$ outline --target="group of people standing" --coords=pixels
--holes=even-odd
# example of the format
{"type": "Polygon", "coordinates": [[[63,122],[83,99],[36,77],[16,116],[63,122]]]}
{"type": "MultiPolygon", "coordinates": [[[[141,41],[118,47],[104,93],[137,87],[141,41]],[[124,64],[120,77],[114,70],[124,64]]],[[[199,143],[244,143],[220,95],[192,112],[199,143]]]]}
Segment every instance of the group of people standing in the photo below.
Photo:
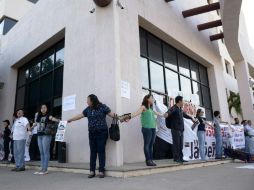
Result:
{"type": "Polygon", "coordinates": [[[13,151],[13,157],[15,161],[15,167],[11,170],[18,172],[25,171],[25,149],[27,141],[28,134],[31,134],[36,127],[37,135],[37,139],[40,153],[41,165],[41,170],[33,174],[44,175],[48,173],[48,164],[50,156],[50,145],[52,136],[51,129],[47,129],[50,122],[59,122],[60,120],[53,117],[49,115],[49,113],[47,105],[43,104],[40,108],[39,112],[35,114],[36,116],[34,121],[31,125],[28,120],[24,115],[24,111],[21,109],[16,112],[14,120],[12,127],[10,127],[10,122],[7,120],[3,121],[5,127],[4,134],[5,154],[4,160],[8,160],[8,158],[10,151],[10,142],[13,142],[13,148],[11,148],[13,151]]]}
{"type": "MultiPolygon", "coordinates": [[[[126,122],[140,115],[141,119],[141,131],[143,135],[144,145],[144,153],[147,166],[156,166],[156,164],[153,160],[153,147],[156,136],[156,124],[157,126],[156,116],[163,117],[166,119],[166,126],[171,129],[173,144],[173,158],[175,162],[180,163],[187,162],[183,157],[184,127],[184,118],[192,120],[194,123],[198,121],[198,126],[197,133],[199,144],[200,156],[202,160],[206,161],[205,150],[205,130],[206,120],[204,117],[204,111],[198,108],[196,118],[191,117],[183,111],[184,100],[182,96],[177,96],[175,99],[175,105],[170,108],[166,113],[159,113],[153,110],[154,98],[150,93],[144,97],[141,105],[137,111],[130,114],[126,114],[122,117],[117,118],[122,122],[126,122]]],[[[38,145],[39,146],[41,163],[41,170],[33,174],[42,175],[48,174],[48,164],[50,156],[50,146],[52,135],[50,125],[55,122],[59,122],[60,120],[51,116],[47,106],[48,105],[42,104],[39,112],[35,114],[34,124],[30,125],[28,119],[24,117],[24,110],[18,110],[16,114],[17,115],[12,128],[12,133],[9,129],[10,122],[4,120],[5,126],[4,138],[6,142],[5,146],[8,147],[12,137],[14,144],[14,155],[16,166],[12,171],[25,171],[25,165],[24,156],[27,133],[36,129],[38,145]]],[[[105,174],[106,152],[105,150],[108,137],[108,128],[106,120],[106,116],[113,118],[118,117],[108,106],[100,102],[97,96],[92,94],[87,97],[87,107],[79,114],[67,120],[70,123],[86,117],[88,118],[89,144],[90,148],[90,173],[89,178],[92,178],[96,176],[96,161],[98,155],[99,163],[99,177],[104,178],[105,174]]],[[[216,144],[216,159],[221,159],[223,154],[222,147],[222,138],[220,124],[221,123],[219,111],[215,111],[213,125],[215,130],[216,144]]],[[[9,154],[6,147],[6,155],[10,155],[9,154]]]]}

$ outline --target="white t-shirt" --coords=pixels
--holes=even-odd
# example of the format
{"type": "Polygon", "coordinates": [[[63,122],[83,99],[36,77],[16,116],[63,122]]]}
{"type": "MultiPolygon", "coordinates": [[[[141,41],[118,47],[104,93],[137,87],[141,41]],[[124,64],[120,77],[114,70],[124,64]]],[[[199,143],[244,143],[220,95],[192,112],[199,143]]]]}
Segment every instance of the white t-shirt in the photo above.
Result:
{"type": "Polygon", "coordinates": [[[254,136],[254,128],[250,127],[252,126],[246,125],[246,129],[248,133],[248,135],[254,136]]]}
{"type": "Polygon", "coordinates": [[[23,117],[19,118],[17,118],[14,123],[13,126],[13,140],[25,140],[27,137],[27,124],[29,124],[29,122],[27,118],[23,117]]]}

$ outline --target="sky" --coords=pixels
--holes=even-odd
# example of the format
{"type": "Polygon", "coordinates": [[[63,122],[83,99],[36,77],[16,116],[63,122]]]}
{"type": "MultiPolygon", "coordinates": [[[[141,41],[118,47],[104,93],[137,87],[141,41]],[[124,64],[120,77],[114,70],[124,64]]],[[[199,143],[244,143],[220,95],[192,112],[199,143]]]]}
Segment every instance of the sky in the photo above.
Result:
{"type": "Polygon", "coordinates": [[[253,12],[254,4],[254,0],[243,0],[242,9],[243,12],[245,16],[246,22],[248,33],[249,38],[251,46],[254,48],[254,20],[253,22],[254,18],[254,10],[253,12]]]}

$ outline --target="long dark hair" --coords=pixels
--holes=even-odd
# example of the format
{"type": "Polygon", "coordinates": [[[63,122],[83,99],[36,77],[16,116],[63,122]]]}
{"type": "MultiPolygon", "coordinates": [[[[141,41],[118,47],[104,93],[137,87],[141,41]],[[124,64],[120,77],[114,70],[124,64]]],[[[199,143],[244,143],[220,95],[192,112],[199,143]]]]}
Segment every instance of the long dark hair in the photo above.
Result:
{"type": "Polygon", "coordinates": [[[152,97],[154,96],[151,94],[147,94],[149,95],[144,96],[142,103],[142,105],[146,107],[146,109],[152,108],[152,104],[149,108],[148,102],[148,100],[151,96],[152,97]]]}
{"type": "Polygon", "coordinates": [[[49,118],[49,108],[47,104],[41,104],[38,111],[38,115],[36,119],[36,122],[40,122],[41,118],[41,117],[46,116],[46,119],[48,122],[49,118]],[[46,114],[43,115],[43,113],[41,111],[42,106],[46,106],[47,110],[46,114]]]}
{"type": "Polygon", "coordinates": [[[92,109],[96,109],[102,104],[99,100],[97,96],[93,94],[90,94],[88,97],[92,103],[92,107],[91,105],[92,109]]]}

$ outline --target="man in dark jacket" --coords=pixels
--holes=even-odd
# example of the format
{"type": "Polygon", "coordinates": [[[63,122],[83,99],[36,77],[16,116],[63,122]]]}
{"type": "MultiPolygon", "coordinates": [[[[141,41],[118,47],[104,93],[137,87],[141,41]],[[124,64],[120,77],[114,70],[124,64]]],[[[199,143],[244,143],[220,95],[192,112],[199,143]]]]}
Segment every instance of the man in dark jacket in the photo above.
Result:
{"type": "Polygon", "coordinates": [[[184,112],[182,110],[184,102],[182,96],[177,96],[175,99],[175,105],[169,109],[167,113],[165,115],[166,119],[166,123],[167,127],[171,129],[172,136],[173,142],[173,155],[174,161],[179,163],[188,162],[183,159],[183,151],[182,153],[183,145],[184,123],[184,118],[189,119],[190,119],[194,122],[193,118],[188,115],[184,112]]]}

